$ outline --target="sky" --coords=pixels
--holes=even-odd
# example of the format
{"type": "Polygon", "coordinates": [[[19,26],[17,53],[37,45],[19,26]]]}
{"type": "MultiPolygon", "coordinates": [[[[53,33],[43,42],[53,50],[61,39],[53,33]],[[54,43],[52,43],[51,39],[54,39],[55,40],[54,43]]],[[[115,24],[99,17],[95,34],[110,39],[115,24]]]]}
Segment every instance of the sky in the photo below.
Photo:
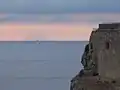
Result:
{"type": "Polygon", "coordinates": [[[73,41],[88,40],[90,34],[93,29],[93,28],[97,28],[99,23],[110,22],[120,22],[120,4],[119,6],[120,1],[118,0],[0,0],[0,40],[27,40],[48,40],[46,41],[52,40],[69,41],[67,40],[73,41]]]}

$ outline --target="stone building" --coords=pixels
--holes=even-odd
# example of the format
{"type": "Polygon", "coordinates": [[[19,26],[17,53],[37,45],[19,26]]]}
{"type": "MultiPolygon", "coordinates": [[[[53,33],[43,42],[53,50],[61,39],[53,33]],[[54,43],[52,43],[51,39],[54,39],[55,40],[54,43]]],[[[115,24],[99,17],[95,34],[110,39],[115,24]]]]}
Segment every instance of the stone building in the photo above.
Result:
{"type": "Polygon", "coordinates": [[[95,30],[97,31],[92,31],[90,39],[90,45],[92,45],[93,49],[92,58],[93,56],[93,61],[97,62],[96,63],[96,70],[99,74],[101,78],[101,79],[106,80],[120,80],[120,23],[112,23],[110,24],[99,24],[99,28],[97,29],[95,30]]]}
{"type": "MultiPolygon", "coordinates": [[[[83,54],[84,58],[81,59],[85,61],[83,62],[86,63],[82,65],[84,65],[87,63],[89,67],[88,68],[90,69],[86,70],[88,69],[84,69],[88,67],[87,66],[86,64],[85,68],[78,73],[71,81],[71,86],[70,90],[120,90],[120,23],[105,23],[103,24],[99,24],[99,28],[91,32],[91,35],[89,41],[89,51],[87,51],[87,55],[83,54]],[[92,67],[92,66],[94,62],[94,68],[89,68],[92,67]],[[88,58],[89,57],[91,58],[88,58]]],[[[85,54],[85,51],[84,52],[85,54]]]]}

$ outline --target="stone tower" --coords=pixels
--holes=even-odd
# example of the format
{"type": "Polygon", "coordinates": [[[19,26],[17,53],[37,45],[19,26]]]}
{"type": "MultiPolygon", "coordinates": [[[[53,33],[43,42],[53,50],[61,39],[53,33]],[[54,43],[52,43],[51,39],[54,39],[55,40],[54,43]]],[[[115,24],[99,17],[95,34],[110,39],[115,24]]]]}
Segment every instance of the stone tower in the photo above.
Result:
{"type": "Polygon", "coordinates": [[[96,66],[97,71],[99,74],[101,78],[101,79],[105,80],[109,79],[107,80],[120,80],[120,23],[112,23],[110,24],[99,24],[99,28],[95,31],[93,31],[90,38],[90,42],[93,48],[93,60],[96,61],[97,67],[96,66]]]}
{"type": "Polygon", "coordinates": [[[81,70],[79,74],[74,77],[71,82],[71,90],[106,90],[120,90],[120,23],[106,23],[102,24],[99,24],[99,28],[91,32],[91,35],[89,41],[89,50],[87,54],[86,53],[86,57],[84,55],[84,58],[88,57],[91,57],[84,60],[84,63],[88,63],[86,67],[90,66],[89,67],[89,69],[85,69],[81,70]],[[92,66],[94,62],[94,68],[91,68],[92,66]],[[92,53],[91,51],[92,49],[92,53]]]}

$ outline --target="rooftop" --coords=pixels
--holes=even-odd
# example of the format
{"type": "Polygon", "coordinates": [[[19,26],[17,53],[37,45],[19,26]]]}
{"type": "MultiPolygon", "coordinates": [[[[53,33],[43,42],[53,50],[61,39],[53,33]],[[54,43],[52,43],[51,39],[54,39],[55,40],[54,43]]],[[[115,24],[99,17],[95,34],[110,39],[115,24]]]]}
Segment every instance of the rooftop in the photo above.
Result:
{"type": "Polygon", "coordinates": [[[99,29],[116,29],[120,28],[120,23],[101,23],[103,24],[99,24],[99,29]]]}

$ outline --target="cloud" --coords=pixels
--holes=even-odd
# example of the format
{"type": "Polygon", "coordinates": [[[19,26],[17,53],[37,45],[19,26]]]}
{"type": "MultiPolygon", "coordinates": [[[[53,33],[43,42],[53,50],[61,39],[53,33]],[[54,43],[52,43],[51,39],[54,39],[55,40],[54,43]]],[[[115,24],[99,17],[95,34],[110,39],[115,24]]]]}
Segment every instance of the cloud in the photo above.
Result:
{"type": "Polygon", "coordinates": [[[40,24],[45,23],[59,23],[57,22],[66,23],[83,23],[94,24],[104,22],[120,22],[120,13],[115,14],[113,13],[81,13],[83,14],[79,13],[81,14],[41,14],[43,15],[39,14],[12,14],[0,15],[0,23],[16,22],[27,23],[42,23],[40,24]]]}
{"type": "Polygon", "coordinates": [[[77,24],[66,24],[62,23],[50,24],[24,24],[20,23],[18,24],[14,23],[10,23],[8,24],[4,24],[0,25],[0,40],[87,40],[88,38],[88,36],[86,35],[90,34],[92,27],[91,25],[81,24],[83,25],[77,24]]]}
{"type": "Polygon", "coordinates": [[[120,8],[119,4],[120,2],[119,0],[0,0],[0,12],[15,13],[70,13],[87,12],[119,12],[120,8]]]}
{"type": "Polygon", "coordinates": [[[2,15],[4,14],[0,15],[1,20],[2,20],[0,24],[0,40],[88,40],[90,34],[93,29],[93,28],[97,28],[99,23],[108,22],[120,22],[120,14],[108,13],[88,13],[86,14],[44,14],[40,15],[36,14],[14,14],[6,15],[8,14],[2,15]]]}

